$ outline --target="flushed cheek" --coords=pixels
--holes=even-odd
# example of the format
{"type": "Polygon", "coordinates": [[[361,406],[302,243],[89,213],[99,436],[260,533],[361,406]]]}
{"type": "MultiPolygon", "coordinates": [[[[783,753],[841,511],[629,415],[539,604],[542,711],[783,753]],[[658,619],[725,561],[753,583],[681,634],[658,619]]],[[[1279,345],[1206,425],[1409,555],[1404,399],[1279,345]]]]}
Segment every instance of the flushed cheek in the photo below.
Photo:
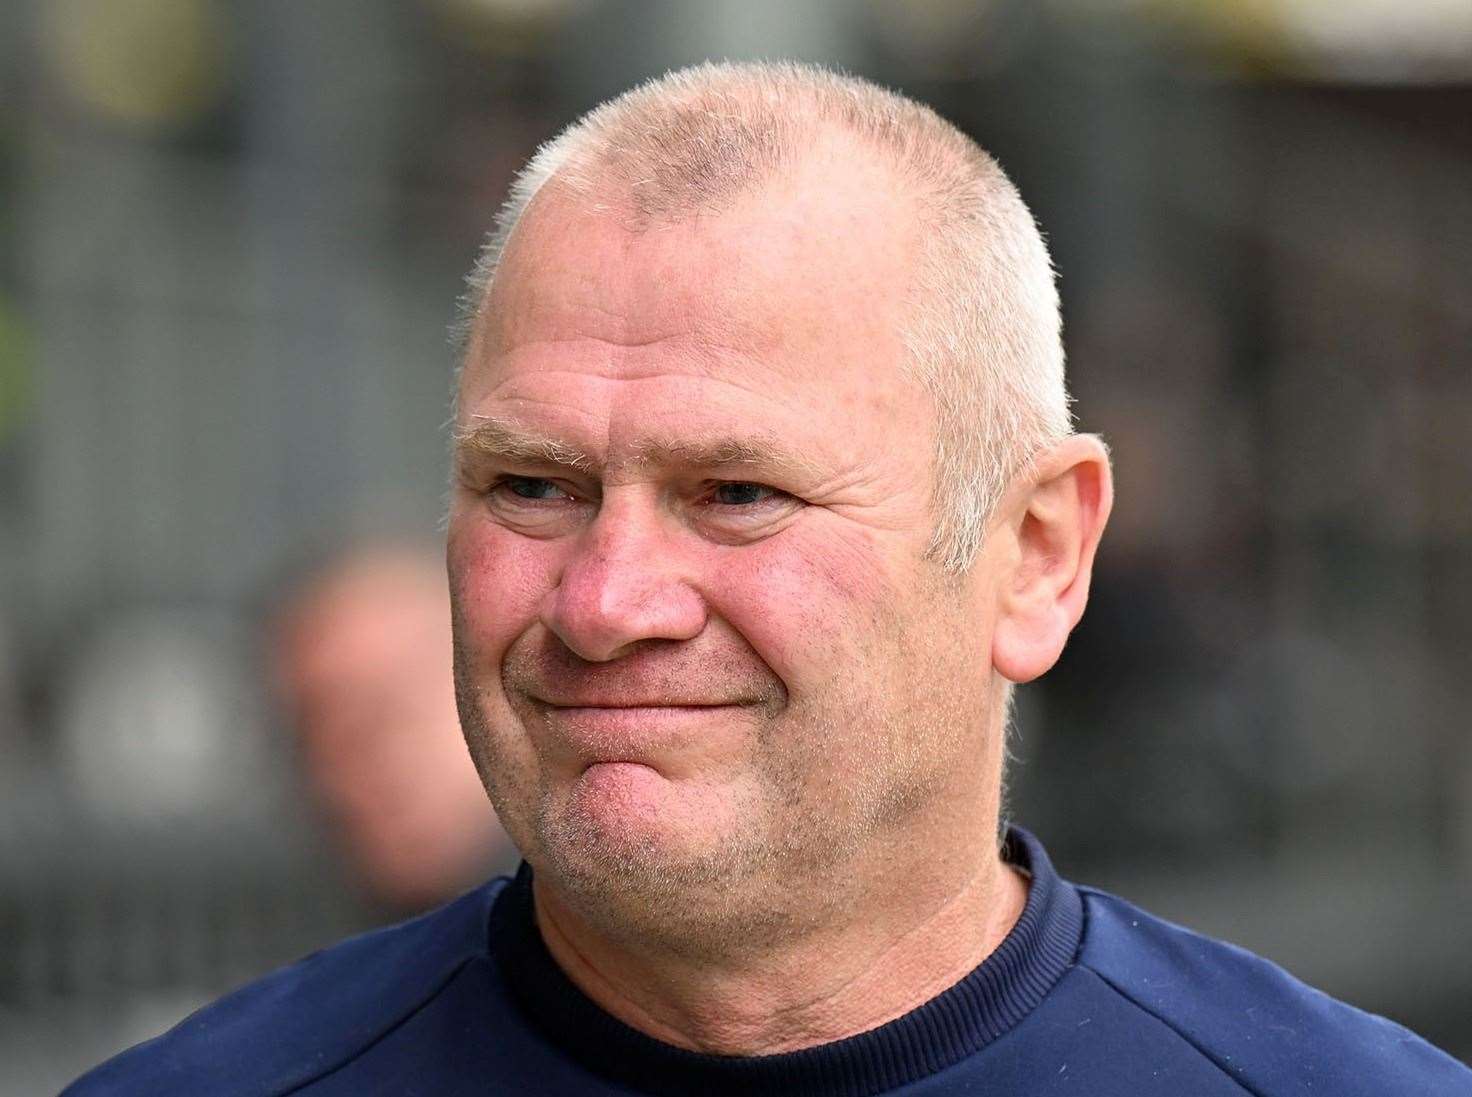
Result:
{"type": "Polygon", "coordinates": [[[483,781],[502,822],[521,850],[536,849],[535,826],[539,761],[523,726],[512,711],[502,685],[501,668],[506,651],[535,620],[539,594],[547,574],[544,558],[531,544],[518,545],[514,536],[490,525],[457,519],[451,523],[447,545],[447,563],[455,624],[457,696],[461,705],[462,729],[483,781]]]}
{"type": "Polygon", "coordinates": [[[865,638],[877,632],[896,615],[897,590],[868,531],[854,531],[838,537],[797,536],[779,537],[738,550],[724,563],[710,592],[715,609],[739,631],[793,694],[843,671],[836,663],[869,646],[865,638]]]}
{"type": "Polygon", "coordinates": [[[490,523],[470,519],[453,521],[447,545],[447,566],[461,644],[480,669],[497,668],[510,645],[535,622],[542,597],[555,584],[558,566],[556,545],[523,537],[490,523]]]}

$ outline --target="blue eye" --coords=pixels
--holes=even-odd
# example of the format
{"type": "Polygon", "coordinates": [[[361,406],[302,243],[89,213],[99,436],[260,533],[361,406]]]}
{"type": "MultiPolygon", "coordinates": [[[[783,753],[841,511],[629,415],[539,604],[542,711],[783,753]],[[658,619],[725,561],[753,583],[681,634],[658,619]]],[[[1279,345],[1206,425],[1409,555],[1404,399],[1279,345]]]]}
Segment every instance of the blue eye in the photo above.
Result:
{"type": "Polygon", "coordinates": [[[746,482],[730,482],[718,485],[713,493],[712,499],[719,504],[733,506],[745,506],[761,502],[776,494],[775,490],[764,485],[746,482]]]}
{"type": "Polygon", "coordinates": [[[562,494],[562,490],[552,481],[543,478],[507,476],[500,483],[517,497],[530,500],[546,500],[555,498],[562,494]]]}

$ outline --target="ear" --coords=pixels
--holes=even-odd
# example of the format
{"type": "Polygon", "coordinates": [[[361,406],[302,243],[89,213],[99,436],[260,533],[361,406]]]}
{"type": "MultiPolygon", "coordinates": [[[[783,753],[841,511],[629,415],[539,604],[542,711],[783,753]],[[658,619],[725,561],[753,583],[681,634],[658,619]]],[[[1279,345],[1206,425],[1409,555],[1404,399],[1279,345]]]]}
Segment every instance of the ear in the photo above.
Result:
{"type": "Polygon", "coordinates": [[[1008,539],[1004,568],[997,585],[998,606],[992,644],[992,662],[997,672],[1012,682],[1028,682],[1052,668],[1085,608],[1095,554],[1112,505],[1112,481],[1107,449],[1096,436],[1075,434],[1048,451],[1035,463],[1031,477],[1014,491],[997,534],[1008,539]]]}

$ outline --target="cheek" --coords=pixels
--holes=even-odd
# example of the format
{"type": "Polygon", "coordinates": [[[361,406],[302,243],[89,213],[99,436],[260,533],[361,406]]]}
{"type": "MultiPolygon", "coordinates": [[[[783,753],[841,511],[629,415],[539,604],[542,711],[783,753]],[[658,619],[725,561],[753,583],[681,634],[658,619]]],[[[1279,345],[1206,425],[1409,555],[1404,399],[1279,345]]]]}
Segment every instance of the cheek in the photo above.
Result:
{"type": "Polygon", "coordinates": [[[853,670],[852,663],[872,654],[873,642],[894,619],[899,592],[874,537],[866,530],[852,530],[835,536],[832,531],[805,532],[802,536],[781,537],[736,551],[722,567],[718,584],[710,588],[714,607],[751,645],[755,651],[794,693],[815,683],[853,670]]]}
{"type": "Polygon", "coordinates": [[[469,518],[453,519],[447,541],[447,568],[459,642],[477,665],[498,664],[508,647],[536,621],[541,600],[554,583],[558,566],[556,545],[516,535],[493,523],[469,518]]]}

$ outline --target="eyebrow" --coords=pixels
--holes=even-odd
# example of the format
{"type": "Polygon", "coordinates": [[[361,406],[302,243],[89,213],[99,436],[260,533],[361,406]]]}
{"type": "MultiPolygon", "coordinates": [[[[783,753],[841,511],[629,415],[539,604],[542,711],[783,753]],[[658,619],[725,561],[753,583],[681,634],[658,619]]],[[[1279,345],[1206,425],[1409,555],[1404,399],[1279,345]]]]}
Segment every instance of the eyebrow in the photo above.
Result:
{"type": "Polygon", "coordinates": [[[520,427],[511,421],[487,416],[473,416],[477,421],[474,426],[456,431],[454,439],[456,452],[523,463],[559,465],[581,471],[590,471],[596,463],[584,453],[559,441],[541,436],[520,427]]]}
{"type": "MultiPolygon", "coordinates": [[[[746,467],[815,475],[819,471],[813,461],[787,447],[773,437],[758,435],[701,440],[669,439],[650,437],[639,439],[629,446],[625,461],[637,465],[675,465],[704,468],[746,467]]],[[[475,416],[475,425],[456,431],[455,444],[456,452],[522,463],[556,465],[584,472],[594,471],[600,464],[578,448],[531,431],[510,420],[488,416],[475,416]]]]}

